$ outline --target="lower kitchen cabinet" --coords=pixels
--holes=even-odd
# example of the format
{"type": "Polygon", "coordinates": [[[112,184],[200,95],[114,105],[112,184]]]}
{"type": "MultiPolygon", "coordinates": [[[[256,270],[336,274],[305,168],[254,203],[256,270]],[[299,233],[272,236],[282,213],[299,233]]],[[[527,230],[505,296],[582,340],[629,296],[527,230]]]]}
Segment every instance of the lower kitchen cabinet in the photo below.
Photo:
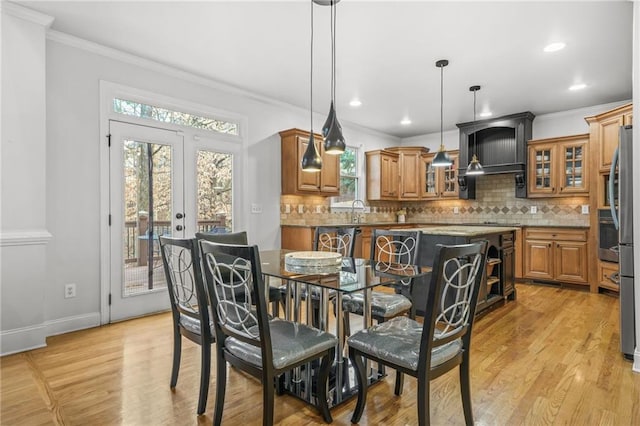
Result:
{"type": "Polygon", "coordinates": [[[524,278],[537,280],[588,285],[588,249],[587,238],[588,231],[583,229],[561,228],[526,228],[524,232],[524,278]]]}
{"type": "Polygon", "coordinates": [[[598,287],[619,292],[619,264],[617,263],[602,261],[598,261],[598,287]]]}

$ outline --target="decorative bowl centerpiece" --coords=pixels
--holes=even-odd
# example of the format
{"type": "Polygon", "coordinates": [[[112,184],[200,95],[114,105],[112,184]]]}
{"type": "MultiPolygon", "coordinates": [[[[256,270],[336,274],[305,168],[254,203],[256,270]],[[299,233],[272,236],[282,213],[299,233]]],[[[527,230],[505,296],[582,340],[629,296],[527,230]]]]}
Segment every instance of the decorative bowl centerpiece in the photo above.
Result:
{"type": "Polygon", "coordinates": [[[319,251],[300,251],[285,254],[285,270],[290,272],[314,274],[331,273],[336,273],[340,271],[342,264],[342,256],[340,253],[319,251]]]}

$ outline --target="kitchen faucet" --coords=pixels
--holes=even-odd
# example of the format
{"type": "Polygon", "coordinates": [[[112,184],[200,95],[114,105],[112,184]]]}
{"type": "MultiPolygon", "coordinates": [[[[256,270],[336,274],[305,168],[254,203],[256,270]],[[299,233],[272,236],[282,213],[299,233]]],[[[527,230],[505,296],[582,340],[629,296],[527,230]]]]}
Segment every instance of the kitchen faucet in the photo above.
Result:
{"type": "Polygon", "coordinates": [[[363,212],[365,211],[366,207],[363,200],[358,199],[354,199],[352,203],[351,216],[351,222],[354,223],[360,223],[362,219],[361,215],[355,213],[355,209],[357,204],[360,204],[363,212]]]}

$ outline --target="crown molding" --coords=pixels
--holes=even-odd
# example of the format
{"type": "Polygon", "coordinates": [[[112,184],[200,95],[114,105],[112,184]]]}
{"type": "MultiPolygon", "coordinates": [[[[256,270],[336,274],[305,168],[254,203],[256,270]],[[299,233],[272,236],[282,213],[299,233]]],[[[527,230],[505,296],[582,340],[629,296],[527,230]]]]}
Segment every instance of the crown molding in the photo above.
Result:
{"type": "MultiPolygon", "coordinates": [[[[109,47],[58,31],[49,29],[47,33],[47,39],[56,42],[115,60],[126,63],[183,80],[227,93],[237,95],[252,100],[290,110],[293,109],[307,113],[307,109],[248,91],[235,86],[195,74],[158,62],[131,54],[114,48],[109,47]]],[[[344,121],[342,126],[352,128],[361,132],[382,137],[390,137],[400,141],[397,137],[358,125],[348,121],[344,121]]],[[[323,117],[325,113],[317,113],[323,117]]]]}
{"type": "Polygon", "coordinates": [[[51,16],[35,11],[12,2],[2,1],[0,4],[0,10],[4,13],[42,26],[46,28],[50,28],[55,18],[51,16]]]}

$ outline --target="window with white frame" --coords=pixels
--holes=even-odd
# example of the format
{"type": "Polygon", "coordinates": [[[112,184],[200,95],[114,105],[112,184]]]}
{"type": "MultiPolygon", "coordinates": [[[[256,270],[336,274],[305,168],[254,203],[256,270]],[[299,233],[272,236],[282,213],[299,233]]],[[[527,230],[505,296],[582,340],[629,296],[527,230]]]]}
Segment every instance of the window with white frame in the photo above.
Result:
{"type": "Polygon", "coordinates": [[[207,117],[179,111],[172,110],[153,105],[126,99],[113,98],[113,111],[120,114],[167,123],[199,129],[208,130],[226,134],[235,135],[239,135],[239,127],[238,123],[232,122],[211,117],[207,117]]]}
{"type": "Polygon", "coordinates": [[[359,198],[360,170],[358,161],[359,157],[359,148],[348,146],[340,157],[340,195],[336,197],[333,197],[331,205],[333,207],[351,207],[353,201],[359,198]]]}

